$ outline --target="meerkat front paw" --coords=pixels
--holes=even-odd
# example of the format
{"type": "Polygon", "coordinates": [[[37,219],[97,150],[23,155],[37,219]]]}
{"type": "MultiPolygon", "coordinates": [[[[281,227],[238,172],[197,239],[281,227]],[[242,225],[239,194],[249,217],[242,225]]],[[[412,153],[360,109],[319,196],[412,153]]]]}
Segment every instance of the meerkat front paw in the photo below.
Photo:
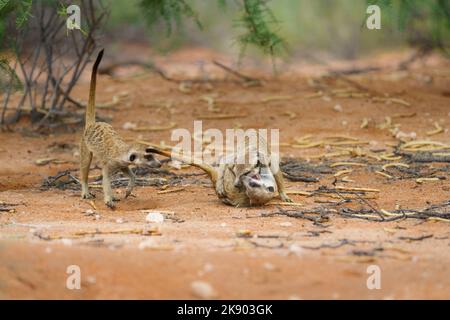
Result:
{"type": "Polygon", "coordinates": [[[108,199],[110,200],[105,200],[105,205],[109,207],[110,209],[114,209],[115,208],[115,204],[113,199],[108,199]]]}
{"type": "Polygon", "coordinates": [[[91,199],[95,198],[95,195],[91,193],[87,192],[88,193],[84,193],[81,195],[81,199],[91,199]]]}
{"type": "Polygon", "coordinates": [[[132,194],[132,190],[131,189],[127,189],[125,195],[124,199],[125,198],[126,199],[132,194]]]}
{"type": "Polygon", "coordinates": [[[284,194],[280,194],[280,196],[283,202],[293,203],[294,201],[287,196],[287,195],[283,193],[284,194]]]}

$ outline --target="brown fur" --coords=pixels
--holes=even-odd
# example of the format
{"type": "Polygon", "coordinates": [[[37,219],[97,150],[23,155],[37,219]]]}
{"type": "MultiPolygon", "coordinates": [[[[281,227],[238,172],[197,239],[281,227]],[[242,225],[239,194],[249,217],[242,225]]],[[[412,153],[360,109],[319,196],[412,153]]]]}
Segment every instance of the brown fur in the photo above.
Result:
{"type": "MultiPolygon", "coordinates": [[[[216,193],[221,200],[226,204],[238,207],[255,206],[263,205],[275,197],[278,193],[283,201],[292,202],[285,193],[284,184],[282,173],[276,165],[271,162],[271,155],[264,152],[257,152],[253,153],[257,158],[250,161],[249,157],[250,151],[255,146],[250,146],[244,150],[244,159],[249,159],[243,164],[236,164],[236,161],[228,161],[215,167],[205,164],[199,164],[187,158],[183,157],[172,156],[171,152],[153,147],[148,151],[188,163],[205,171],[209,176],[215,188],[216,193]]],[[[259,143],[265,143],[265,141],[259,136],[259,143]]],[[[233,155],[235,160],[239,153],[233,155]]],[[[264,146],[259,149],[264,150],[264,146]]]]}
{"type": "Polygon", "coordinates": [[[102,168],[104,199],[105,204],[113,209],[115,200],[111,187],[111,175],[120,170],[130,178],[125,197],[130,196],[135,184],[135,177],[129,165],[137,165],[155,167],[159,167],[160,163],[141,145],[128,145],[109,124],[95,121],[95,101],[96,79],[97,69],[103,55],[103,49],[98,55],[92,71],[88,106],[86,111],[85,128],[81,139],[80,148],[80,174],[82,189],[82,198],[86,199],[94,197],[89,193],[88,184],[88,175],[92,158],[95,154],[102,168]]]}

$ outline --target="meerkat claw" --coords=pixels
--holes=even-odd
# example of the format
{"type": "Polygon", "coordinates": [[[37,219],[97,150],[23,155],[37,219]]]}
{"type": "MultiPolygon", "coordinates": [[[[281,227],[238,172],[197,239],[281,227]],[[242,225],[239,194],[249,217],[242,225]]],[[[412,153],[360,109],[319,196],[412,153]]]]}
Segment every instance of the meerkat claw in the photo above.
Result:
{"type": "Polygon", "coordinates": [[[83,194],[81,198],[84,199],[94,199],[95,197],[95,195],[90,193],[85,193],[87,194],[83,194]]]}
{"type": "Polygon", "coordinates": [[[110,209],[114,209],[115,207],[115,205],[113,200],[108,200],[110,201],[105,201],[105,205],[109,207],[110,209]]]}
{"type": "Polygon", "coordinates": [[[286,195],[281,195],[281,198],[283,202],[291,203],[295,202],[291,199],[286,195]]]}

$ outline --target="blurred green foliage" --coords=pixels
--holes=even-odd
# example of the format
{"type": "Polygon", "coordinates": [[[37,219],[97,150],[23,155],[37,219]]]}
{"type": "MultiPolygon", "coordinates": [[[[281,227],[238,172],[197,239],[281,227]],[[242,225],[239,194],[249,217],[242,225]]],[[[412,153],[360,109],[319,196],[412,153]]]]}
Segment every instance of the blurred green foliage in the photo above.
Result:
{"type": "Polygon", "coordinates": [[[426,50],[429,49],[438,48],[448,53],[450,45],[450,0],[367,0],[367,2],[377,4],[387,13],[390,20],[396,24],[395,27],[399,29],[406,37],[409,44],[426,50]]]}
{"type": "MultiPolygon", "coordinates": [[[[251,21],[245,18],[245,3],[251,3],[253,0],[183,0],[188,6],[187,17],[178,6],[173,21],[165,17],[166,25],[170,21],[170,40],[162,39],[166,32],[149,33],[153,46],[158,47],[162,42],[165,46],[184,45],[202,45],[226,51],[232,49],[239,52],[245,44],[264,45],[263,52],[269,48],[271,41],[279,41],[286,40],[292,53],[312,55],[317,51],[342,58],[355,58],[359,55],[389,48],[396,48],[408,45],[421,46],[426,44],[433,47],[448,48],[448,43],[450,27],[449,8],[450,1],[446,0],[283,0],[264,1],[268,7],[263,9],[265,25],[261,28],[262,32],[250,34],[248,32],[251,21]],[[368,30],[365,26],[367,6],[374,3],[381,7],[382,19],[382,30],[368,30]],[[199,30],[195,25],[200,22],[204,30],[199,30]]],[[[139,3],[151,2],[152,6],[177,2],[177,0],[143,0],[139,3]]],[[[155,18],[157,10],[153,10],[149,20],[157,21],[152,25],[164,29],[155,18]]],[[[116,5],[123,6],[119,1],[112,4],[112,16],[116,13],[116,5]]],[[[131,22],[142,21],[138,13],[131,22]]]]}
{"type": "MultiPolygon", "coordinates": [[[[362,54],[384,49],[402,47],[407,45],[437,47],[448,51],[450,38],[450,0],[260,0],[138,0],[116,1],[109,0],[109,4],[111,9],[107,31],[113,32],[127,26],[143,30],[153,47],[164,50],[184,45],[201,45],[225,51],[239,52],[250,45],[261,49],[262,53],[276,53],[273,48],[282,53],[289,43],[289,53],[312,56],[319,52],[343,58],[354,58],[362,54]],[[378,4],[382,10],[382,30],[369,30],[365,27],[366,9],[369,4],[378,4]],[[256,31],[251,29],[257,25],[256,31]]],[[[3,39],[6,17],[13,14],[18,27],[24,25],[30,16],[29,10],[32,0],[0,0],[0,43],[4,47],[3,39]]],[[[257,54],[257,50],[249,48],[251,54],[257,54]]],[[[56,2],[58,0],[40,0],[56,2]]]]}
{"type": "MultiPolygon", "coordinates": [[[[242,30],[240,35],[236,38],[240,48],[241,56],[245,53],[247,47],[252,46],[260,50],[267,55],[273,56],[281,52],[284,46],[284,40],[278,35],[276,27],[278,23],[269,6],[268,7],[269,0],[237,0],[233,1],[219,0],[207,2],[209,3],[214,2],[217,7],[213,9],[218,13],[226,9],[231,3],[238,7],[238,12],[233,12],[234,16],[227,16],[229,24],[242,30]]],[[[141,8],[148,25],[153,28],[162,22],[167,31],[167,35],[171,35],[175,26],[177,30],[181,29],[184,20],[188,19],[196,24],[199,29],[202,29],[202,19],[198,16],[201,11],[201,6],[198,1],[182,0],[141,0],[139,4],[141,8]]]]}
{"type": "MultiPolygon", "coordinates": [[[[26,23],[31,14],[32,0],[0,0],[0,50],[8,46],[6,42],[7,17],[15,16],[15,24],[17,28],[22,28],[26,23]]],[[[9,88],[14,91],[24,88],[14,69],[9,65],[9,59],[0,52],[0,92],[7,90],[9,88]]]]}

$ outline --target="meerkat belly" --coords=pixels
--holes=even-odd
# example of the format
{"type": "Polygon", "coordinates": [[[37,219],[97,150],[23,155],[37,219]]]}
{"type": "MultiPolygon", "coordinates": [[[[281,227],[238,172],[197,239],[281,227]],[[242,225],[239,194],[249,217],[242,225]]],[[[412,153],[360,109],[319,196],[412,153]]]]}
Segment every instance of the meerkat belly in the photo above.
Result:
{"type": "Polygon", "coordinates": [[[121,146],[126,144],[125,143],[113,128],[107,123],[98,122],[91,125],[86,128],[84,134],[84,140],[89,150],[104,164],[111,164],[114,160],[120,156],[121,152],[121,146]]]}
{"type": "Polygon", "coordinates": [[[234,206],[238,206],[242,207],[250,205],[250,201],[248,196],[243,188],[237,188],[234,183],[235,183],[235,177],[230,170],[224,170],[223,177],[218,182],[222,186],[217,186],[216,190],[222,190],[222,194],[219,195],[222,201],[227,204],[234,206]]]}

